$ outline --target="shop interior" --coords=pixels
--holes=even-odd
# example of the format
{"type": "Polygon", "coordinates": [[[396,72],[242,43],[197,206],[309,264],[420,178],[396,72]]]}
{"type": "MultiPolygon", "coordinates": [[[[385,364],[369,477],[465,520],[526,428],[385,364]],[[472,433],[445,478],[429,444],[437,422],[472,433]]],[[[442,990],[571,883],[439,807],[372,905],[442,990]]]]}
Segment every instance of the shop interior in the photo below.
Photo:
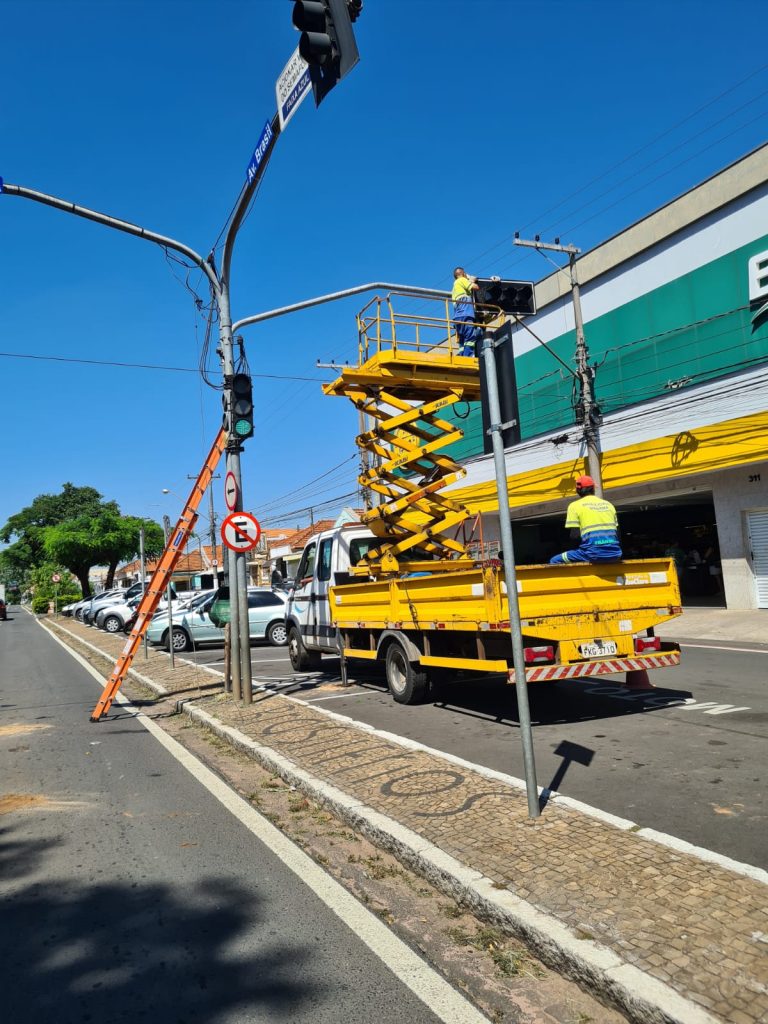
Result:
{"type": "MultiPolygon", "coordinates": [[[[725,607],[725,600],[712,492],[703,491],[682,495],[635,499],[617,504],[623,552],[626,558],[641,558],[666,556],[675,558],[681,586],[683,605],[725,607]]],[[[551,556],[571,546],[563,515],[513,521],[516,560],[517,564],[534,564],[548,561],[551,556]]]]}

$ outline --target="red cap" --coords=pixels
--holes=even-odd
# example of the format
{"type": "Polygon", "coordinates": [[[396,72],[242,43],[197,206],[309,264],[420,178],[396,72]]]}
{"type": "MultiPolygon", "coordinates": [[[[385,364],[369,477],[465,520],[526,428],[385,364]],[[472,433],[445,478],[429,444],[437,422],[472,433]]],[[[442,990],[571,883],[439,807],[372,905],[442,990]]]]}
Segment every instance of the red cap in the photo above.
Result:
{"type": "Polygon", "coordinates": [[[592,477],[587,475],[583,475],[576,478],[575,485],[578,487],[595,487],[594,481],[592,477]]]}

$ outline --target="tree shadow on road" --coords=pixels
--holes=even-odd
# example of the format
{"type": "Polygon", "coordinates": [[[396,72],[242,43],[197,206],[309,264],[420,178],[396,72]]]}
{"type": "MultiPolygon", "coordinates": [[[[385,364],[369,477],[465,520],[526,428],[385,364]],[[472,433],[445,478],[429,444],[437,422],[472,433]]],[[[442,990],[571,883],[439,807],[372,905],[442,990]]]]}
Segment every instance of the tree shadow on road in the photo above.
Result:
{"type": "Polygon", "coordinates": [[[17,882],[6,890],[0,934],[0,980],[4,1020],[17,1024],[83,1024],[88,1021],[100,1024],[205,1024],[222,1020],[310,1019],[321,992],[327,998],[332,982],[312,978],[309,947],[299,943],[284,944],[276,938],[259,897],[230,878],[211,877],[196,885],[143,884],[118,878],[108,881],[71,877],[39,881],[41,861],[53,844],[20,839],[9,826],[0,835],[0,864],[5,882],[15,875],[17,882]]]}

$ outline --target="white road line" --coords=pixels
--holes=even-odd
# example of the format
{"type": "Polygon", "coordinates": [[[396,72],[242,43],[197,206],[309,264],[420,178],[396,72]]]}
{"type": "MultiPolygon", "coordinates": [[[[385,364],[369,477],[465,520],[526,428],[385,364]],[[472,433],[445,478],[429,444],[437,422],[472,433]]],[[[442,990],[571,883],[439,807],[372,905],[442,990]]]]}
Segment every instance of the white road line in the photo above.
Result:
{"type": "Polygon", "coordinates": [[[322,701],[334,700],[349,697],[353,697],[372,696],[377,695],[372,691],[362,691],[362,692],[333,695],[314,698],[306,698],[304,702],[307,703],[316,703],[322,701]]]}
{"type": "Polygon", "coordinates": [[[768,655],[768,650],[762,649],[746,648],[725,646],[685,643],[681,643],[680,647],[691,648],[697,648],[701,649],[718,650],[729,652],[743,652],[768,655]]]}
{"type": "MultiPolygon", "coordinates": [[[[314,861],[180,744],[130,703],[122,694],[118,693],[115,700],[129,709],[135,717],[166,750],[237,819],[293,872],[382,962],[400,982],[404,985],[445,1024],[488,1024],[488,1019],[314,861]]],[[[58,643],[96,679],[101,690],[105,681],[89,663],[46,628],[50,636],[58,643]]]]}

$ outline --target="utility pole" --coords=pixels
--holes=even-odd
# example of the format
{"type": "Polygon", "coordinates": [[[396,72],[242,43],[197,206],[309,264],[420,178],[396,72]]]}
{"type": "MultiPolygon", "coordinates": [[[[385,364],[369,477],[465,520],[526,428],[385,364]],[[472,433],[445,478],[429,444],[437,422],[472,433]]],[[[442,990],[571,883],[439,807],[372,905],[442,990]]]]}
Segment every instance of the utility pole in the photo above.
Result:
{"type": "MultiPolygon", "coordinates": [[[[551,251],[567,253],[569,259],[568,274],[570,282],[574,315],[576,339],[575,359],[580,387],[579,403],[589,474],[595,482],[595,493],[602,498],[603,492],[599,445],[599,411],[594,400],[594,383],[595,369],[589,365],[589,355],[585,337],[576,262],[577,255],[581,253],[580,249],[571,245],[561,245],[559,239],[555,239],[554,243],[543,243],[536,235],[533,241],[520,239],[516,233],[513,243],[518,246],[533,248],[539,251],[551,251]]],[[[558,271],[566,273],[565,269],[552,261],[558,271]]]]}
{"type": "MultiPolygon", "coordinates": [[[[142,585],[142,598],[146,588],[146,573],[145,550],[145,530],[143,526],[140,529],[139,539],[140,543],[140,577],[142,585]]],[[[145,631],[143,643],[145,660],[148,660],[148,641],[146,632],[145,631]]]]}
{"type": "MultiPolygon", "coordinates": [[[[218,558],[217,547],[216,520],[214,500],[213,482],[209,487],[209,535],[215,582],[218,587],[218,558]]],[[[192,480],[198,479],[196,474],[187,474],[187,479],[192,480]]],[[[211,477],[211,481],[220,479],[220,474],[216,474],[211,477]]],[[[201,558],[201,570],[202,568],[202,556],[201,558]]]]}
{"type": "MultiPolygon", "coordinates": [[[[168,644],[171,668],[175,668],[175,655],[173,643],[173,626],[172,603],[172,573],[169,577],[166,593],[168,622],[168,644]]],[[[168,545],[170,539],[172,527],[170,519],[168,515],[163,515],[163,524],[166,546],[168,545]]]]}

